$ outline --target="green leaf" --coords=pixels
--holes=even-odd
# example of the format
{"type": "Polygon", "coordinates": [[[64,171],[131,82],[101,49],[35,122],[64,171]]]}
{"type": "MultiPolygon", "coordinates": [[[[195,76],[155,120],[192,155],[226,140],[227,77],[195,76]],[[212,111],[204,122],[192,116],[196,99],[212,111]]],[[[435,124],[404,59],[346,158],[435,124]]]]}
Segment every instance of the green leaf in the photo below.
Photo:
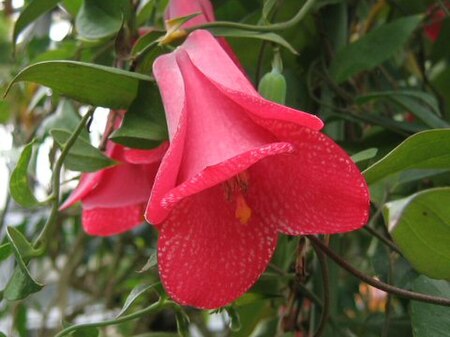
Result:
{"type": "Polygon", "coordinates": [[[362,162],[370,159],[374,158],[378,152],[378,149],[376,148],[371,148],[364,150],[357,153],[351,156],[352,160],[356,163],[362,162]]]}
{"type": "Polygon", "coordinates": [[[13,252],[12,248],[10,243],[6,243],[0,246],[0,262],[1,262],[8,258],[13,252]]]}
{"type": "MultiPolygon", "coordinates": [[[[66,130],[71,132],[76,129],[81,119],[75,108],[70,100],[62,99],[59,104],[55,112],[43,121],[38,130],[37,135],[41,137],[48,135],[52,129],[61,129],[66,130]]],[[[80,139],[81,138],[89,142],[89,136],[88,132],[85,128],[80,135],[80,139]]]]}
{"type": "Polygon", "coordinates": [[[29,242],[21,232],[14,227],[9,226],[6,230],[7,235],[8,239],[12,245],[13,250],[20,255],[23,260],[26,261],[33,257],[38,257],[42,252],[32,247],[31,243],[29,242]]]}
{"type": "Polygon", "coordinates": [[[60,0],[33,0],[21,12],[14,26],[13,37],[12,39],[13,47],[15,47],[19,34],[29,25],[42,15],[54,8],[58,4],[60,0]]]}
{"type": "Polygon", "coordinates": [[[116,109],[128,107],[137,95],[139,82],[144,81],[151,81],[151,77],[115,68],[80,62],[70,61],[49,61],[39,63],[29,66],[21,71],[10,83],[5,93],[6,96],[12,85],[18,82],[23,81],[35,82],[48,87],[60,94],[70,97],[83,103],[116,109]]]}
{"type": "Polygon", "coordinates": [[[406,43],[408,39],[421,21],[423,17],[415,15],[398,19],[390,23],[381,26],[372,31],[357,41],[339,50],[329,69],[334,80],[339,83],[343,82],[353,76],[362,71],[371,69],[387,60],[406,43]]]}
{"type": "Polygon", "coordinates": [[[9,102],[5,101],[0,101],[0,124],[2,124],[7,123],[10,117],[12,109],[11,110],[11,105],[9,102]]]}
{"type": "Polygon", "coordinates": [[[119,0],[100,1],[96,0],[84,0],[84,1],[77,15],[75,24],[77,29],[79,38],[83,40],[92,41],[96,41],[113,36],[118,33],[122,26],[122,23],[125,17],[124,11],[127,6],[125,1],[119,0]]]}
{"type": "Polygon", "coordinates": [[[425,124],[433,128],[442,128],[449,127],[450,124],[440,118],[440,112],[438,102],[435,97],[427,93],[409,90],[402,90],[400,91],[396,91],[376,92],[357,97],[356,102],[359,104],[363,104],[375,100],[389,100],[406,111],[404,112],[410,112],[425,124]]]}
{"type": "Polygon", "coordinates": [[[14,200],[20,205],[24,207],[34,207],[39,205],[39,201],[35,197],[31,188],[28,175],[28,168],[32,155],[33,150],[34,140],[32,142],[26,145],[22,152],[18,162],[16,166],[11,175],[9,186],[11,195],[14,200]]]}
{"type": "Polygon", "coordinates": [[[117,143],[130,147],[135,148],[147,149],[156,147],[164,140],[168,139],[168,133],[165,119],[164,110],[158,89],[154,83],[142,82],[139,87],[139,91],[138,96],[126,113],[121,127],[110,135],[110,139],[117,143]]]}
{"type": "Polygon", "coordinates": [[[189,328],[190,322],[189,318],[182,308],[178,308],[178,310],[176,310],[176,315],[177,329],[179,336],[184,337],[190,337],[189,328]]]}
{"type": "Polygon", "coordinates": [[[230,319],[230,329],[233,331],[238,331],[242,328],[241,323],[239,313],[233,306],[229,306],[224,309],[227,311],[227,312],[230,319]]]}
{"type": "Polygon", "coordinates": [[[2,332],[0,332],[0,337],[8,337],[2,332]]]}
{"type": "Polygon", "coordinates": [[[76,16],[81,8],[83,1],[84,0],[63,0],[61,3],[62,7],[73,17],[77,17],[76,16]]]}
{"type": "Polygon", "coordinates": [[[115,318],[117,318],[121,317],[130,307],[138,298],[148,290],[154,287],[155,285],[156,284],[152,284],[148,285],[139,285],[133,288],[132,290],[126,299],[124,304],[122,308],[115,318]]]}
{"type": "MultiPolygon", "coordinates": [[[[71,148],[63,164],[69,169],[74,171],[89,172],[94,172],[106,167],[112,166],[116,164],[116,162],[107,157],[99,150],[86,141],[80,138],[79,137],[71,148]]],[[[60,129],[54,129],[49,132],[61,148],[63,148],[71,136],[71,132],[60,129]]]]}
{"type": "Polygon", "coordinates": [[[151,253],[150,256],[145,264],[138,272],[138,273],[142,273],[145,272],[154,267],[157,265],[157,252],[155,251],[151,253]]]}
{"type": "Polygon", "coordinates": [[[99,335],[99,331],[97,328],[93,327],[86,327],[78,329],[70,334],[70,336],[75,337],[98,337],[99,335]]]}
{"type": "Polygon", "coordinates": [[[384,216],[390,232],[393,238],[405,257],[417,271],[433,278],[450,280],[450,246],[448,240],[450,236],[450,187],[445,188],[436,188],[423,191],[403,199],[387,203],[384,210],[384,216]]]}
{"type": "Polygon", "coordinates": [[[242,30],[236,28],[220,27],[212,27],[208,29],[216,36],[230,37],[247,38],[251,38],[263,40],[275,43],[286,48],[292,53],[296,55],[298,54],[296,50],[281,36],[275,33],[269,32],[257,32],[242,30]]]}
{"type": "Polygon", "coordinates": [[[17,262],[17,266],[14,271],[13,275],[9,281],[4,291],[4,298],[10,301],[19,300],[25,298],[31,294],[39,291],[42,289],[43,285],[34,280],[27,267],[28,259],[41,253],[37,250],[33,249],[24,236],[13,227],[8,227],[6,232],[15,256],[17,262]]]}
{"type": "Polygon", "coordinates": [[[450,169],[450,129],[440,129],[420,132],[408,138],[383,158],[368,168],[363,173],[368,183],[372,184],[390,175],[404,170],[413,169],[450,169]]]}
{"type": "MultiPolygon", "coordinates": [[[[419,337],[447,337],[450,330],[450,308],[416,301],[411,301],[411,320],[414,336],[419,337]]],[[[448,282],[429,279],[425,276],[421,275],[413,283],[413,289],[414,291],[431,295],[450,298],[450,283],[448,282]]]]}
{"type": "Polygon", "coordinates": [[[264,2],[262,12],[262,16],[264,20],[269,21],[269,16],[277,2],[277,0],[264,0],[264,2]]]}

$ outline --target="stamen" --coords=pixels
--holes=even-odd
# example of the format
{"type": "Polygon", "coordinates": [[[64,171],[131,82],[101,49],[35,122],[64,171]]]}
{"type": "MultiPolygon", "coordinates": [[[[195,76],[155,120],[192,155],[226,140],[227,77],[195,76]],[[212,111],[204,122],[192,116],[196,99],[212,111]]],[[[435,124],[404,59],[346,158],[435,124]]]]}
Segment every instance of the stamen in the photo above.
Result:
{"type": "Polygon", "coordinates": [[[243,224],[247,224],[252,216],[252,210],[247,203],[244,195],[248,192],[249,184],[249,178],[248,173],[244,171],[230,179],[224,183],[225,195],[226,200],[230,202],[235,201],[235,217],[243,224]]]}

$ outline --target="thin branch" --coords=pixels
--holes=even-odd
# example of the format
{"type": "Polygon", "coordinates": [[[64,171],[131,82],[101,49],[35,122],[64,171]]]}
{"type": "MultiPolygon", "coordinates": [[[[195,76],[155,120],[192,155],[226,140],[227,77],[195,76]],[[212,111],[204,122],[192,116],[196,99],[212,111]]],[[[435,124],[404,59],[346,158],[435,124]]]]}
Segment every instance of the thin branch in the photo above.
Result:
{"type": "Polygon", "coordinates": [[[398,247],[390,240],[374,229],[369,226],[366,226],[362,228],[369,233],[374,236],[385,244],[390,248],[397,253],[402,256],[402,254],[398,247]]]}
{"type": "Polygon", "coordinates": [[[325,332],[325,328],[328,321],[330,310],[330,288],[329,271],[328,267],[327,258],[323,251],[318,246],[315,242],[311,241],[313,247],[315,251],[321,268],[323,287],[323,303],[320,322],[318,327],[313,337],[320,337],[325,332]]]}
{"type": "Polygon", "coordinates": [[[157,312],[163,309],[174,302],[165,302],[161,298],[158,302],[154,303],[148,307],[128,315],[117,318],[112,319],[99,322],[88,323],[72,325],[62,330],[53,337],[60,337],[65,336],[74,331],[84,328],[95,328],[107,326],[111,325],[115,325],[131,320],[138,318],[144,315],[157,312]]]}
{"type": "Polygon", "coordinates": [[[287,21],[273,24],[265,25],[253,25],[237,23],[234,22],[220,21],[211,22],[185,29],[190,32],[196,29],[202,29],[219,27],[222,28],[234,28],[242,30],[262,32],[268,32],[280,30],[284,30],[294,26],[300,22],[310,11],[315,4],[317,0],[307,0],[306,2],[293,18],[287,21]]]}
{"type": "Polygon", "coordinates": [[[450,298],[439,297],[410,291],[390,285],[365,274],[352,266],[324,244],[321,240],[314,236],[307,236],[310,241],[314,243],[329,257],[336,263],[344,269],[358,278],[362,281],[374,287],[399,297],[417,301],[450,307],[450,298]]]}
{"type": "Polygon", "coordinates": [[[51,226],[55,223],[58,212],[60,195],[60,188],[61,180],[60,182],[61,171],[64,161],[69,152],[71,148],[75,143],[78,137],[81,133],[88,121],[92,116],[95,110],[95,107],[91,107],[82,119],[77,127],[70,137],[67,142],[64,146],[58,159],[55,164],[53,172],[52,181],[52,193],[51,198],[53,203],[50,214],[43,228],[33,243],[33,247],[36,248],[43,244],[46,244],[46,236],[51,226]]]}

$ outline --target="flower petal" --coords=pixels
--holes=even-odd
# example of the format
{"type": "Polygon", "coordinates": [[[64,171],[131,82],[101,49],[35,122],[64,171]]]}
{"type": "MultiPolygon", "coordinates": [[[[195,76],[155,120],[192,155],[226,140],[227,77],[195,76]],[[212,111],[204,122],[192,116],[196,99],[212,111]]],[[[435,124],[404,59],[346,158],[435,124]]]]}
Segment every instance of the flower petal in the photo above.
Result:
{"type": "Polygon", "coordinates": [[[96,188],[96,187],[101,181],[104,170],[98,171],[100,172],[82,174],[78,185],[75,189],[60,207],[59,209],[62,210],[66,209],[70,207],[79,201],[96,188]]]}
{"type": "Polygon", "coordinates": [[[240,296],[254,284],[266,267],[275,249],[277,238],[276,228],[272,225],[264,222],[257,214],[253,215],[248,223],[242,224],[235,216],[235,203],[224,200],[224,191],[220,185],[185,199],[178,204],[162,227],[158,245],[158,260],[161,279],[165,288],[172,298],[179,303],[206,309],[217,308],[228,304],[240,296]]]}
{"type": "Polygon", "coordinates": [[[262,217],[266,217],[278,225],[281,232],[292,235],[328,233],[336,233],[360,229],[368,220],[370,199],[368,188],[362,175],[351,159],[339,146],[326,136],[314,130],[303,128],[297,132],[297,141],[293,143],[296,149],[295,154],[281,155],[267,158],[259,162],[249,169],[251,176],[251,187],[260,195],[255,197],[258,201],[255,207],[262,217]]]}
{"type": "Polygon", "coordinates": [[[184,29],[203,24],[209,22],[215,21],[214,11],[212,5],[209,0],[170,0],[166,11],[164,17],[165,20],[168,20],[196,13],[202,13],[180,26],[184,29]]]}
{"type": "Polygon", "coordinates": [[[82,216],[82,221],[84,229],[89,235],[106,236],[120,234],[127,231],[145,222],[143,216],[145,206],[144,202],[139,204],[134,204],[121,207],[109,208],[103,208],[99,207],[91,209],[83,209],[82,216]]]}
{"type": "Polygon", "coordinates": [[[166,141],[162,143],[162,144],[155,148],[148,150],[126,148],[123,155],[124,159],[127,163],[136,164],[154,164],[159,163],[162,159],[170,144],[166,141]]]}

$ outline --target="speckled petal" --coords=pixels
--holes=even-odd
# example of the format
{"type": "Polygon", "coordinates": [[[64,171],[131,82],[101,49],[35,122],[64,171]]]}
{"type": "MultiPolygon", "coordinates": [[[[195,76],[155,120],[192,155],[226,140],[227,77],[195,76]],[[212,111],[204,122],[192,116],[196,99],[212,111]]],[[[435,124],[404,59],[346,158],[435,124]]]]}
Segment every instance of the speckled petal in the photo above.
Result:
{"type": "Polygon", "coordinates": [[[280,155],[264,159],[249,169],[251,176],[251,188],[258,194],[255,208],[261,217],[265,217],[277,224],[280,231],[287,234],[296,235],[302,234],[337,233],[358,229],[366,224],[368,218],[370,197],[365,180],[357,167],[346,153],[328,137],[316,131],[304,128],[296,132],[297,139],[293,144],[297,150],[292,154],[280,155]]]}
{"type": "Polygon", "coordinates": [[[101,208],[101,207],[90,209],[83,209],[82,218],[83,227],[87,234],[98,236],[107,236],[120,234],[129,230],[143,223],[144,221],[143,212],[144,214],[145,203],[135,204],[121,207],[111,208],[101,208]]]}
{"type": "Polygon", "coordinates": [[[158,245],[158,262],[162,282],[170,296],[178,303],[206,309],[211,309],[225,306],[239,297],[253,285],[265,269],[275,249],[277,238],[276,228],[255,214],[248,223],[243,224],[235,218],[235,204],[231,201],[224,200],[224,191],[222,186],[217,186],[182,200],[163,224],[158,245]]]}

